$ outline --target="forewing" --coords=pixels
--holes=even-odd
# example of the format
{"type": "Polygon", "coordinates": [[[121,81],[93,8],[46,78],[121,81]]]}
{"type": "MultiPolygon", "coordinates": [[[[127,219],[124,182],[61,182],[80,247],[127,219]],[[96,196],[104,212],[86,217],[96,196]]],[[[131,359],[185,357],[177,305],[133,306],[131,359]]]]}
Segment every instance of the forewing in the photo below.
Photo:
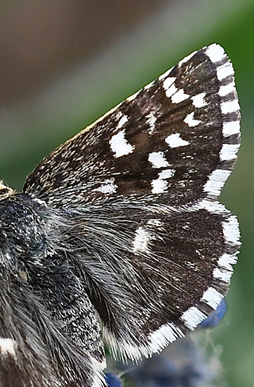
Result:
{"type": "Polygon", "coordinates": [[[105,201],[123,196],[135,201],[137,197],[143,196],[142,201],[179,205],[186,204],[206,196],[217,197],[232,168],[239,145],[239,107],[234,85],[233,68],[222,48],[216,45],[213,45],[198,51],[183,60],[176,66],[133,96],[129,98],[103,117],[58,148],[41,162],[27,180],[24,188],[25,192],[33,193],[39,198],[55,206],[91,203],[105,201]]]}

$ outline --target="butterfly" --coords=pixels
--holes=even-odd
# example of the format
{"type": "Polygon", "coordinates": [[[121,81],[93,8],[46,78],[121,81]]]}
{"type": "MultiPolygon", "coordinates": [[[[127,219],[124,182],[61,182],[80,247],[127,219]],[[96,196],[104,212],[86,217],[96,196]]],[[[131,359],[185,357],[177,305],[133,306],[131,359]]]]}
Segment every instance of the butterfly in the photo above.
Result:
{"type": "Polygon", "coordinates": [[[123,102],[44,158],[27,179],[22,193],[16,193],[2,182],[0,188],[0,382],[1,386],[41,387],[52,386],[98,387],[104,385],[102,371],[105,366],[104,343],[108,345],[113,355],[135,360],[158,352],[170,343],[194,329],[219,305],[227,292],[240,242],[237,218],[216,200],[234,165],[239,146],[240,130],[240,115],[232,65],[221,46],[213,44],[189,55],[157,79],[123,102]]]}

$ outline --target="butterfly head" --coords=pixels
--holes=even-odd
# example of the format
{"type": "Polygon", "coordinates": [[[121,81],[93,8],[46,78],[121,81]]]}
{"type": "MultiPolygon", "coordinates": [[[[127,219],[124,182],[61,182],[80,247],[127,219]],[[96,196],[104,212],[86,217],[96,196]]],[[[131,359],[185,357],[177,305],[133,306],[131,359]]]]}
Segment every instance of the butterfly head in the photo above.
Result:
{"type": "Polygon", "coordinates": [[[32,199],[29,195],[19,194],[10,195],[6,197],[1,197],[0,204],[0,231],[1,259],[1,263],[5,271],[10,271],[16,273],[23,269],[23,265],[38,263],[46,254],[46,244],[45,231],[43,227],[44,223],[40,221],[41,208],[42,206],[32,199]]]}
{"type": "Polygon", "coordinates": [[[0,200],[6,199],[8,197],[14,194],[14,190],[4,184],[2,180],[0,180],[0,200]]]}

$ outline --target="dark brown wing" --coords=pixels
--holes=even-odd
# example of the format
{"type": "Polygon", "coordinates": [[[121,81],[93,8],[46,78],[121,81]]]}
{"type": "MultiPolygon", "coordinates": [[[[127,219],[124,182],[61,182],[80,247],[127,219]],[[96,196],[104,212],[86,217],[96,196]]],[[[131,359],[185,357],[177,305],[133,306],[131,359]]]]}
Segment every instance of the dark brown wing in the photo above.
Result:
{"type": "Polygon", "coordinates": [[[129,98],[96,122],[62,145],[42,161],[28,178],[23,191],[33,194],[54,206],[93,203],[97,201],[112,199],[122,196],[135,200],[140,196],[146,202],[166,203],[173,206],[186,204],[207,196],[214,197],[218,196],[225,181],[231,171],[239,145],[239,108],[234,83],[233,68],[222,48],[217,45],[212,45],[191,55],[135,95],[129,98]]]}

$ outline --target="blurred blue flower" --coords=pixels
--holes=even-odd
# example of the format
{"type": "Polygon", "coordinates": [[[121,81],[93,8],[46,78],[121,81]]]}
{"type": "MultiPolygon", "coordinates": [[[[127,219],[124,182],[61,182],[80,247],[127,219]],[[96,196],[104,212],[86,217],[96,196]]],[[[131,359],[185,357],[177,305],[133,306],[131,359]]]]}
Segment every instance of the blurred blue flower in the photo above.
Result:
{"type": "Polygon", "coordinates": [[[203,321],[198,325],[202,328],[212,328],[218,326],[225,315],[227,310],[227,304],[225,299],[223,299],[216,310],[203,321]]]}
{"type": "MultiPolygon", "coordinates": [[[[151,359],[145,359],[137,365],[130,362],[128,364],[118,363],[118,369],[122,371],[123,377],[123,385],[117,377],[111,374],[107,374],[107,382],[109,387],[118,387],[122,386],[135,387],[201,387],[209,385],[218,385],[217,380],[221,377],[216,370],[209,364],[204,352],[200,346],[199,341],[195,339],[199,332],[187,335],[185,338],[177,340],[166,348],[161,354],[155,354],[151,359]]],[[[217,309],[206,319],[198,326],[205,328],[212,328],[217,326],[221,321],[227,310],[227,304],[224,298],[217,309]]]]}
{"type": "Polygon", "coordinates": [[[105,375],[105,379],[108,387],[122,387],[122,384],[118,377],[117,378],[114,374],[110,373],[106,373],[105,375]]]}
{"type": "Polygon", "coordinates": [[[211,378],[209,370],[199,352],[199,347],[189,338],[183,338],[170,346],[173,347],[173,351],[169,351],[166,349],[162,354],[153,356],[152,358],[143,360],[139,365],[128,369],[126,373],[126,377],[128,381],[128,386],[135,387],[200,387],[206,384],[211,378]]]}

